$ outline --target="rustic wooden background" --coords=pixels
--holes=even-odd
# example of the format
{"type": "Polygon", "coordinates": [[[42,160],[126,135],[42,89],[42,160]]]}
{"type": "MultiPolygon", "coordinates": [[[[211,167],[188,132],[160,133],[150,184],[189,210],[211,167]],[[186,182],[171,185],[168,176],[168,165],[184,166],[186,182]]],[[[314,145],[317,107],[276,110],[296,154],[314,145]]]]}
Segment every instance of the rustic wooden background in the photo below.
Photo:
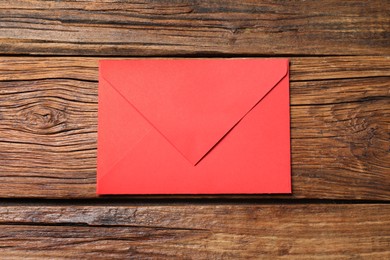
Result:
{"type": "Polygon", "coordinates": [[[292,259],[390,259],[390,1],[341,1],[335,0],[313,1],[195,1],[185,0],[163,1],[144,0],[132,1],[107,0],[91,1],[69,1],[2,0],[0,7],[0,258],[120,258],[239,259],[273,258],[292,259]],[[291,58],[291,117],[293,194],[272,196],[210,196],[96,197],[95,192],[97,117],[97,61],[103,57],[122,58],[135,57],[286,57],[291,58]]]}

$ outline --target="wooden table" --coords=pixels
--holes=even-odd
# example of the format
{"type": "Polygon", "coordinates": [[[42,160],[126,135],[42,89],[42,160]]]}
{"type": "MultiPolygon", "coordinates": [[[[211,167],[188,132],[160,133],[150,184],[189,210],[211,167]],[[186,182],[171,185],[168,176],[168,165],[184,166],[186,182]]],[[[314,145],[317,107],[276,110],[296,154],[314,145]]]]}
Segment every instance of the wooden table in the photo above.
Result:
{"type": "Polygon", "coordinates": [[[390,130],[390,1],[239,1],[152,1],[64,1],[2,0],[0,6],[0,258],[104,258],[253,259],[259,258],[272,259],[390,259],[390,130]],[[288,57],[291,61],[291,115],[293,195],[112,197],[98,198],[95,194],[97,115],[97,61],[101,58],[147,57],[288,57]]]}

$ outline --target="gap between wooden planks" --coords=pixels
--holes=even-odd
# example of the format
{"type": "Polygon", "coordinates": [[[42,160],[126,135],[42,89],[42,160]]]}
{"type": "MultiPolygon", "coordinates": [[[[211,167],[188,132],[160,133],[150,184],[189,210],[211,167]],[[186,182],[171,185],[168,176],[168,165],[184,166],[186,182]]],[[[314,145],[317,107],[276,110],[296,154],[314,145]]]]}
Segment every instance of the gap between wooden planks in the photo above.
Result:
{"type": "MultiPolygon", "coordinates": [[[[390,57],[368,56],[347,57],[316,57],[291,59],[291,116],[293,196],[278,196],[284,198],[379,200],[388,200],[390,196],[389,119],[390,57]]],[[[96,198],[95,191],[97,115],[97,58],[69,57],[0,57],[0,64],[0,197],[7,198],[96,198]]]]}

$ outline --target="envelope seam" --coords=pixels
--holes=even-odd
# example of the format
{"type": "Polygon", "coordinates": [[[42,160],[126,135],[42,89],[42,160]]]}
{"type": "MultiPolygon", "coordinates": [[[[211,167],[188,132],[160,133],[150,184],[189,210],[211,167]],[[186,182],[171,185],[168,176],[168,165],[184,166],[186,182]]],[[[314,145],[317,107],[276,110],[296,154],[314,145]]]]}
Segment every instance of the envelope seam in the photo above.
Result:
{"type": "Polygon", "coordinates": [[[98,180],[100,181],[109,173],[132,151],[133,151],[136,146],[143,141],[146,136],[153,130],[151,129],[145,133],[136,143],[127,150],[126,151],[123,156],[122,156],[111,166],[109,170],[108,170],[100,176],[98,180]]]}
{"type": "Polygon", "coordinates": [[[103,74],[101,76],[103,80],[105,80],[121,97],[134,109],[147,121],[149,125],[157,131],[163,138],[179,152],[191,165],[193,165],[191,161],[174,145],[156,126],[142,113],[138,110],[136,106],[135,106],[118,90],[109,80],[105,78],[103,74]]]}
{"type": "Polygon", "coordinates": [[[207,152],[196,162],[195,166],[205,157],[225,138],[246,116],[271,92],[288,74],[289,76],[289,69],[287,65],[286,72],[286,73],[275,83],[273,87],[269,89],[270,90],[258,100],[242,117],[229,129],[226,132],[207,152]]]}

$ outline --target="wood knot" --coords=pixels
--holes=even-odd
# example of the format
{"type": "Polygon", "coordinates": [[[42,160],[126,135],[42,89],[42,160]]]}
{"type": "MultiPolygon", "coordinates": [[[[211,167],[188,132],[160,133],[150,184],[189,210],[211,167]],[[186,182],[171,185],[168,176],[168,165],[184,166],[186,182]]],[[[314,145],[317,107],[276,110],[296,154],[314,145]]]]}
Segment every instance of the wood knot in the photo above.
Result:
{"type": "Polygon", "coordinates": [[[374,152],[373,148],[375,139],[377,134],[377,131],[375,127],[369,127],[369,128],[362,130],[358,133],[354,134],[356,135],[352,140],[350,144],[350,148],[353,155],[356,157],[360,159],[365,158],[369,158],[372,152],[374,152]]]}
{"type": "Polygon", "coordinates": [[[53,134],[58,133],[62,131],[66,128],[66,113],[61,109],[52,107],[46,104],[36,104],[38,105],[31,106],[22,110],[20,114],[20,118],[22,126],[27,130],[34,133],[41,134],[53,134]]]}
{"type": "Polygon", "coordinates": [[[377,130],[377,126],[375,123],[371,122],[370,117],[375,115],[371,115],[368,117],[359,117],[355,114],[350,121],[351,134],[350,137],[350,148],[353,155],[361,160],[361,159],[365,158],[369,158],[372,153],[375,149],[373,149],[374,144],[378,134],[377,130]]]}

